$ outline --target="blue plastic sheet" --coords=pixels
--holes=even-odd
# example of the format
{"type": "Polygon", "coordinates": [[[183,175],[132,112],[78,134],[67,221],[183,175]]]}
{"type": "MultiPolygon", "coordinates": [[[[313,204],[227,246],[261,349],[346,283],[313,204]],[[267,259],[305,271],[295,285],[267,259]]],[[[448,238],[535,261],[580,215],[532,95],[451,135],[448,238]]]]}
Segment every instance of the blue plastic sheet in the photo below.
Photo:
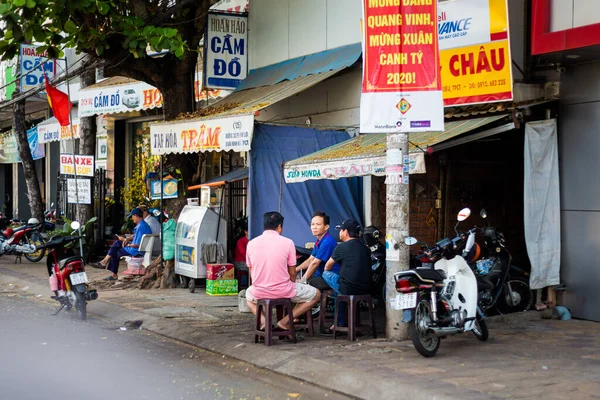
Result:
{"type": "Polygon", "coordinates": [[[313,129],[256,124],[250,154],[249,193],[249,234],[252,239],[263,232],[263,215],[266,211],[279,211],[280,184],[282,187],[282,201],[281,212],[284,217],[284,236],[291,238],[297,246],[303,246],[307,242],[313,242],[317,239],[310,232],[310,222],[312,214],[315,210],[322,210],[331,216],[331,234],[338,240],[339,236],[334,226],[349,217],[362,222],[362,178],[356,178],[333,180],[315,180],[299,183],[285,183],[282,178],[282,162],[298,158],[348,139],[346,132],[332,131],[321,131],[313,129]]]}
{"type": "Polygon", "coordinates": [[[350,45],[344,46],[304,56],[299,57],[250,71],[247,78],[242,81],[235,91],[240,91],[263,86],[269,86],[287,80],[292,80],[301,77],[346,68],[354,64],[360,57],[362,53],[361,43],[357,43],[350,45]]]}

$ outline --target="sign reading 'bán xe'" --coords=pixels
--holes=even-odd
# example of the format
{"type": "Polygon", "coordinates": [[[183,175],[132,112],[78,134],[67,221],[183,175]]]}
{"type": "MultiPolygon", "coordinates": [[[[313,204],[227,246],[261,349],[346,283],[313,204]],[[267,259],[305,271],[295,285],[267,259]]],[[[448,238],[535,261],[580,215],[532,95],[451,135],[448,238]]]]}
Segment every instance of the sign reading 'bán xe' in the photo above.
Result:
{"type": "Polygon", "coordinates": [[[241,115],[208,120],[197,120],[167,123],[152,124],[150,128],[151,150],[151,155],[160,155],[174,153],[186,153],[212,151],[249,151],[254,127],[254,115],[241,115]]]}
{"type": "Polygon", "coordinates": [[[363,78],[360,111],[360,132],[367,133],[411,132],[426,131],[444,131],[443,103],[441,85],[437,25],[437,0],[363,0],[363,78]]]}
{"type": "Polygon", "coordinates": [[[60,154],[60,173],[64,175],[75,175],[75,166],[77,167],[77,176],[87,176],[94,177],[94,156],[84,155],[78,155],[74,156],[71,154],[60,154]]]}
{"type": "Polygon", "coordinates": [[[440,2],[438,13],[438,30],[444,101],[445,106],[512,100],[512,70],[510,50],[507,9],[507,0],[461,0],[457,1],[440,2]]]}

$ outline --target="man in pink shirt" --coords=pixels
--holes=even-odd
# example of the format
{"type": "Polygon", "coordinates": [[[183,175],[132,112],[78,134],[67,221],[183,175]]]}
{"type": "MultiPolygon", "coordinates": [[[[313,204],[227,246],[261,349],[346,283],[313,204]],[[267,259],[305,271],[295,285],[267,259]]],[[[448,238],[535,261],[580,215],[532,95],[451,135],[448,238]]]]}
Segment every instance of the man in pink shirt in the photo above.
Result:
{"type": "MultiPolygon", "coordinates": [[[[266,212],[264,216],[264,230],[263,234],[250,241],[247,247],[246,260],[252,279],[252,284],[246,291],[246,297],[248,305],[252,313],[256,315],[257,309],[256,303],[258,299],[290,298],[292,302],[297,304],[293,311],[294,318],[301,316],[318,302],[321,294],[316,288],[307,284],[296,283],[296,253],[293,241],[281,236],[284,217],[279,212],[266,212]]],[[[277,322],[278,328],[289,329],[289,321],[287,316],[277,322]]]]}

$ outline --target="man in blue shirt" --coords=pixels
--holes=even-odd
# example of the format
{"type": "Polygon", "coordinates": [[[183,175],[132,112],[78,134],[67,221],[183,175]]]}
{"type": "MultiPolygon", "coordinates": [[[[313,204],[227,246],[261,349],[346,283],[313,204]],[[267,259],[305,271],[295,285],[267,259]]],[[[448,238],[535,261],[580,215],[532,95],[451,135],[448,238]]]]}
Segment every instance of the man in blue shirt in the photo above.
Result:
{"type": "Polygon", "coordinates": [[[118,274],[119,258],[125,256],[131,256],[135,257],[141,255],[139,248],[143,234],[152,234],[151,227],[143,220],[143,212],[140,208],[136,208],[131,211],[130,217],[134,220],[135,225],[133,237],[126,238],[122,236],[118,236],[118,240],[115,241],[109,250],[107,255],[101,262],[89,264],[94,268],[107,269],[113,273],[103,280],[112,281],[117,280],[118,274]]]}
{"type": "MultiPolygon", "coordinates": [[[[296,273],[302,270],[306,271],[302,278],[302,282],[306,282],[320,290],[326,290],[330,288],[322,277],[326,262],[329,260],[337,244],[336,240],[328,232],[330,225],[330,217],[322,211],[314,211],[311,222],[311,231],[313,235],[317,237],[311,256],[304,262],[296,268],[296,273]]],[[[331,270],[332,273],[339,273],[339,265],[335,264],[331,270]]]]}

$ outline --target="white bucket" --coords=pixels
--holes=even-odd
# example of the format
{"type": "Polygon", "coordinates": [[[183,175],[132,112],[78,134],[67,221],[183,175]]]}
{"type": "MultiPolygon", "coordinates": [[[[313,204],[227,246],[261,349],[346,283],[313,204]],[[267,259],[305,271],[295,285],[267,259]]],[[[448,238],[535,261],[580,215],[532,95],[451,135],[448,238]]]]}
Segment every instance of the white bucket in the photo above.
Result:
{"type": "Polygon", "coordinates": [[[238,308],[240,313],[249,313],[251,312],[247,304],[245,293],[245,289],[241,290],[238,294],[238,308]]]}

